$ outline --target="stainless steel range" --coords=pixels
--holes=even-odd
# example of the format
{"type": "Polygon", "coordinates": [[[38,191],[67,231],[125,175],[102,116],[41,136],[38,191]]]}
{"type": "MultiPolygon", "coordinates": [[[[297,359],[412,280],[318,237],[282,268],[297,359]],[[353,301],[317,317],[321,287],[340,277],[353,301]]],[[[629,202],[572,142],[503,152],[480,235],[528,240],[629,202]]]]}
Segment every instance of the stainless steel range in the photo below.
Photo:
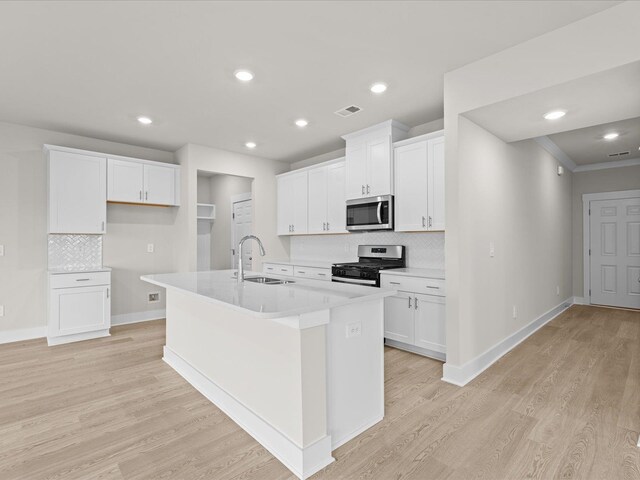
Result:
{"type": "Polygon", "coordinates": [[[332,282],[338,282],[356,284],[376,287],[380,287],[380,271],[393,268],[403,268],[406,266],[405,255],[405,247],[400,245],[359,245],[358,250],[359,262],[347,263],[333,264],[332,269],[332,282]]]}

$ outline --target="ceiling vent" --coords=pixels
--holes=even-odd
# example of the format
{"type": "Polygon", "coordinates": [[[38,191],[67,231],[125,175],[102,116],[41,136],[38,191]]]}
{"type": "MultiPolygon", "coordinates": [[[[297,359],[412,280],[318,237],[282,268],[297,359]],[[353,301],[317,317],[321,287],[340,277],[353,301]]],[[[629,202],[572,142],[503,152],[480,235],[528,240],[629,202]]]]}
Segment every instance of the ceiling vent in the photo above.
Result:
{"type": "Polygon", "coordinates": [[[620,152],[607,155],[610,157],[616,157],[628,155],[631,153],[628,151],[624,151],[626,152],[620,152]]]}
{"type": "Polygon", "coordinates": [[[360,107],[353,105],[346,107],[335,112],[334,113],[342,117],[347,117],[359,112],[362,110],[360,107]]]}

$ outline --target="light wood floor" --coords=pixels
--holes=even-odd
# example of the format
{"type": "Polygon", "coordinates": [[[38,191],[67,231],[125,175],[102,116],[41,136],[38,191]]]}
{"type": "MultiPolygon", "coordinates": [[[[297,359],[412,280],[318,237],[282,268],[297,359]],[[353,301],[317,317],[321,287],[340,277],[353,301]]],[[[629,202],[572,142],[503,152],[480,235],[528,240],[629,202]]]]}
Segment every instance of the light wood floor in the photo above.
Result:
{"type": "MultiPolygon", "coordinates": [[[[552,478],[625,479],[640,478],[640,449],[636,447],[640,424],[640,313],[580,306],[572,307],[463,389],[441,382],[441,363],[396,350],[386,349],[386,416],[384,421],[334,452],[337,460],[313,479],[489,479],[552,478]]],[[[149,323],[115,328],[111,338],[49,348],[42,339],[0,346],[0,480],[77,479],[281,480],[294,478],[279,462],[161,361],[164,322],[149,323]]]]}

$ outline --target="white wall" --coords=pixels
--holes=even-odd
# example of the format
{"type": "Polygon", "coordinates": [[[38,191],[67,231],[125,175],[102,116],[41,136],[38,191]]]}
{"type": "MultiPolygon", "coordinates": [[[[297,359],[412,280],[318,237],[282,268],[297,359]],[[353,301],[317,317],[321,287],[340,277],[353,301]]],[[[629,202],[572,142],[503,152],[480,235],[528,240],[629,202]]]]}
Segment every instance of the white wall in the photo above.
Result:
{"type": "Polygon", "coordinates": [[[573,216],[573,294],[578,297],[584,297],[583,266],[583,205],[582,198],[583,194],[609,192],[636,189],[640,189],[640,166],[627,167],[574,173],[573,178],[573,196],[572,200],[573,216]]]}
{"type": "MultiPolygon", "coordinates": [[[[0,257],[0,304],[5,305],[5,316],[0,319],[0,331],[4,331],[42,326],[46,325],[46,274],[47,264],[46,203],[46,166],[41,146],[46,143],[167,162],[174,161],[172,153],[0,122],[0,244],[5,245],[5,256],[0,257]]],[[[107,216],[107,234],[104,239],[104,263],[114,267],[112,308],[113,314],[129,313],[152,309],[163,308],[163,304],[146,304],[146,292],[154,288],[137,280],[140,274],[172,270],[173,262],[170,247],[173,237],[176,210],[169,208],[122,206],[109,205],[107,216]],[[155,254],[146,254],[146,243],[156,243],[155,254]]]]}
{"type": "MultiPolygon", "coordinates": [[[[486,229],[486,225],[494,225],[494,218],[503,218],[509,213],[499,208],[497,215],[483,207],[492,207],[496,193],[502,194],[506,205],[522,206],[519,201],[512,205],[511,196],[520,199],[519,189],[531,190],[531,182],[540,187],[545,186],[543,171],[531,171],[532,177],[522,177],[525,160],[537,158],[543,163],[551,163],[549,156],[526,141],[509,147],[462,117],[465,112],[636,61],[640,56],[636,45],[640,43],[640,30],[633,24],[640,13],[640,2],[625,2],[604,11],[445,74],[446,189],[447,350],[447,364],[459,368],[494,344],[505,340],[518,325],[545,313],[550,301],[548,290],[538,277],[549,274],[546,263],[516,273],[508,268],[492,271],[490,284],[485,277],[486,257],[489,237],[497,235],[486,229]],[[489,166],[498,167],[494,189],[481,188],[476,181],[486,173],[479,167],[480,157],[489,166]],[[522,290],[529,295],[517,322],[509,323],[507,318],[514,302],[521,302],[522,290]],[[508,292],[490,305],[482,297],[493,292],[487,290],[488,283],[495,289],[506,288],[508,292]],[[497,157],[481,152],[483,148],[496,153],[497,157]],[[514,175],[513,184],[507,184],[510,174],[514,175]],[[519,291],[513,291],[516,281],[519,291]]],[[[546,226],[546,220],[536,215],[540,212],[529,212],[535,216],[527,218],[531,226],[546,226]]],[[[512,229],[526,228],[524,213],[511,224],[512,229]]],[[[531,257],[535,254],[525,248],[529,243],[517,246],[522,255],[531,257]]],[[[547,282],[553,287],[566,276],[563,268],[562,278],[548,277],[547,282]]],[[[507,236],[498,240],[512,244],[514,239],[509,232],[497,231],[507,236]]],[[[511,262],[515,258],[511,252],[497,245],[511,262]]],[[[569,198],[566,204],[558,204],[562,210],[572,208],[569,198]]],[[[550,255],[556,254],[550,242],[550,255]]],[[[551,235],[543,241],[553,240],[555,235],[551,235]]],[[[566,182],[570,174],[560,180],[566,182]]],[[[570,216],[565,219],[570,226],[570,216]]]]}
{"type": "MultiPolygon", "coordinates": [[[[187,144],[175,153],[181,166],[181,206],[176,218],[177,232],[177,267],[179,271],[195,271],[197,266],[197,230],[196,219],[197,171],[199,170],[253,178],[252,188],[253,208],[253,233],[260,237],[268,254],[287,258],[289,254],[289,242],[287,238],[277,236],[276,223],[276,175],[289,170],[290,164],[226,151],[201,145],[187,144]]],[[[261,270],[261,256],[254,256],[254,268],[261,270]]]]}

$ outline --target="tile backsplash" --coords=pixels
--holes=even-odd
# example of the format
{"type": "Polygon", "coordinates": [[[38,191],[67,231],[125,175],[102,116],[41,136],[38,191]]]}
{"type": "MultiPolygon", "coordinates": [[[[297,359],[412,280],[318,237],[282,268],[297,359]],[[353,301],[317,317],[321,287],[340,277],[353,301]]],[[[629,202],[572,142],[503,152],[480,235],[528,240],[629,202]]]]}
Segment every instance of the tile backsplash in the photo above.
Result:
{"type": "Polygon", "coordinates": [[[366,244],[395,245],[402,245],[406,246],[407,266],[415,268],[425,268],[444,269],[444,232],[422,233],[406,233],[381,231],[375,232],[354,233],[343,235],[329,235],[295,236],[290,239],[290,255],[292,261],[301,260],[328,260],[337,262],[349,260],[353,261],[357,260],[357,246],[366,244]]]}
{"type": "Polygon", "coordinates": [[[53,269],[70,270],[99,267],[102,267],[102,235],[70,235],[50,234],[48,237],[48,268],[53,269]]]}

